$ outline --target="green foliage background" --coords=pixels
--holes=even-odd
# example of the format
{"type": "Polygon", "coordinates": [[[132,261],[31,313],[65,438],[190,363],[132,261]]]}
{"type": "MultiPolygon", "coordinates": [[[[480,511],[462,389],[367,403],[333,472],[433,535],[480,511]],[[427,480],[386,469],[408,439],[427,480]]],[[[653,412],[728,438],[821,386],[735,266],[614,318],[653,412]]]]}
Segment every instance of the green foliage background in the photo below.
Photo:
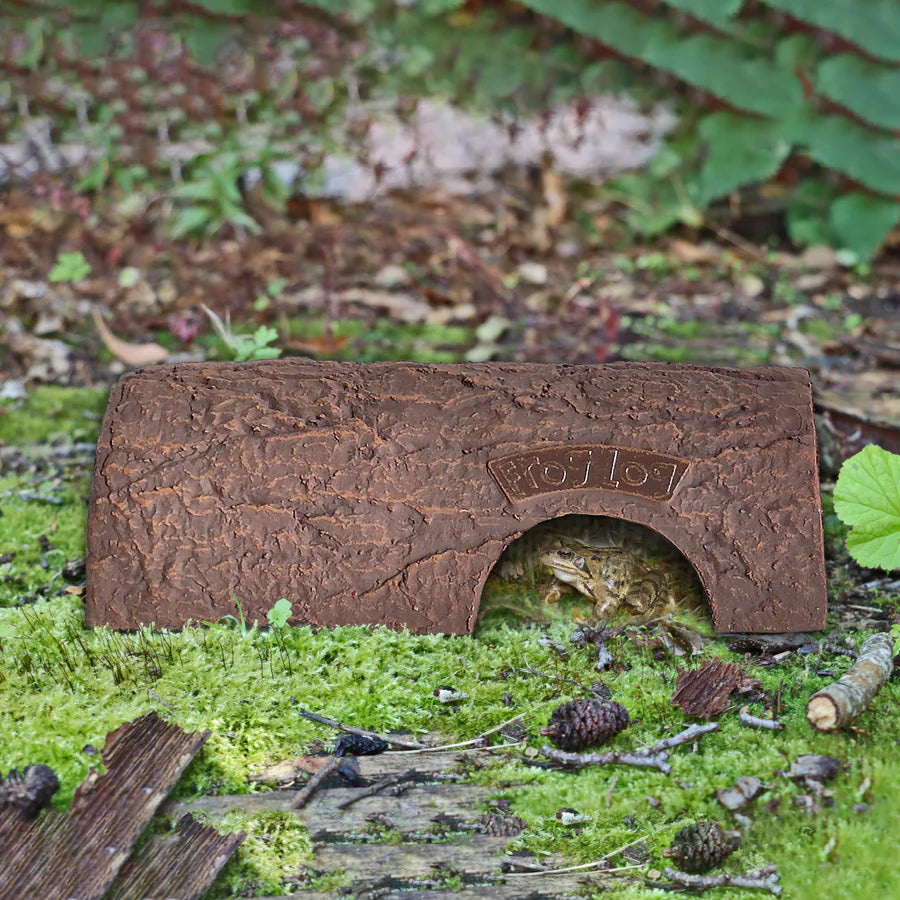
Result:
{"type": "MultiPolygon", "coordinates": [[[[301,157],[303,186],[315,186],[323,153],[346,149],[340,117],[351,94],[363,100],[442,94],[481,110],[518,114],[603,91],[630,89],[647,96],[676,96],[682,99],[683,124],[646,178],[621,180],[611,186],[626,203],[630,225],[648,235],[680,223],[697,225],[711,205],[738,189],[782,178],[790,237],[799,243],[832,242],[857,258],[869,257],[900,218],[900,6],[892,0],[770,0],[753,4],[736,0],[672,0],[657,4],[587,0],[527,0],[522,4],[428,0],[409,6],[378,0],[315,0],[311,3],[240,0],[75,3],[0,3],[5,23],[1,44],[10,85],[26,74],[29,115],[51,110],[60,133],[89,134],[104,151],[81,185],[95,191],[112,179],[125,189],[148,180],[175,177],[173,231],[181,235],[207,235],[225,224],[253,231],[258,226],[242,207],[238,185],[249,170],[261,171],[266,199],[277,208],[285,199],[272,165],[287,156],[301,157]],[[168,138],[203,139],[206,147],[176,172],[153,139],[162,129],[168,138]],[[220,96],[207,84],[210,75],[228,88],[228,62],[252,74],[220,96]],[[294,63],[279,69],[261,50],[277,45],[294,63]],[[337,34],[336,47],[317,38],[337,34]]],[[[22,102],[10,90],[0,97],[0,113],[14,129],[21,124],[22,102]]]]}

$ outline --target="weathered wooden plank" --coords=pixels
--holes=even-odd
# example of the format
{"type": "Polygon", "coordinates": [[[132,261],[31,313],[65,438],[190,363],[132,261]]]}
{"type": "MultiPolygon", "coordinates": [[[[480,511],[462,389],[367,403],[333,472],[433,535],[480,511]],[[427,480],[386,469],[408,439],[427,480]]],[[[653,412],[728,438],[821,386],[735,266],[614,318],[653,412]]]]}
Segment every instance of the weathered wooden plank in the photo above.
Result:
{"type": "Polygon", "coordinates": [[[312,864],[315,870],[325,872],[337,869],[347,870],[353,877],[354,889],[383,882],[402,883],[451,872],[472,878],[500,875],[504,849],[512,838],[474,835],[459,838],[447,843],[367,844],[331,844],[320,847],[312,864]]]}
{"type": "Polygon", "coordinates": [[[165,803],[161,811],[172,817],[179,817],[187,813],[205,813],[215,819],[236,808],[250,814],[271,810],[282,810],[294,813],[307,824],[314,837],[328,833],[339,834],[364,829],[374,816],[385,817],[392,827],[403,833],[419,833],[435,820],[469,822],[478,819],[483,811],[478,807],[496,793],[496,788],[471,784],[415,785],[397,796],[378,794],[362,798],[343,809],[339,807],[359,793],[359,788],[335,788],[319,791],[305,807],[299,810],[292,808],[297,791],[278,791],[255,794],[200,797],[193,800],[165,803]]]}
{"type": "Polygon", "coordinates": [[[166,837],[158,836],[149,841],[124,864],[103,900],[199,900],[208,889],[219,871],[246,835],[243,833],[219,834],[214,828],[202,825],[189,816],[184,816],[179,822],[174,834],[166,837]]]}
{"type": "Polygon", "coordinates": [[[363,364],[287,359],[258,362],[159,365],[126,374],[112,392],[98,442],[87,535],[87,623],[134,629],[140,622],[178,628],[188,620],[214,620],[233,611],[232,588],[239,584],[245,616],[262,621],[280,596],[293,599],[293,621],[320,625],[381,624],[424,632],[468,633],[474,630],[483,584],[507,544],[538,523],[571,513],[617,517],[649,527],[671,541],[695,567],[707,594],[716,630],[730,632],[817,630],[824,627],[827,607],[820,499],[809,373],[799,368],[715,368],[647,363],[577,366],[511,364],[424,365],[408,363],[363,364]]]}
{"type": "MultiPolygon", "coordinates": [[[[526,879],[516,878],[514,882],[504,884],[500,883],[470,887],[462,891],[428,890],[401,890],[378,894],[378,900],[561,900],[575,896],[584,896],[591,886],[598,884],[598,880],[584,875],[567,874],[556,876],[543,876],[526,879]]],[[[295,896],[303,900],[335,900],[335,893],[303,892],[295,896]]],[[[256,897],[251,900],[283,900],[275,897],[256,897]]]]}
{"type": "MultiPolygon", "coordinates": [[[[490,762],[490,758],[482,748],[464,748],[448,751],[416,752],[390,751],[382,754],[357,757],[362,778],[378,778],[401,771],[412,770],[417,778],[447,774],[464,767],[468,769],[478,768],[490,762]]],[[[248,779],[253,783],[263,783],[288,784],[299,781],[305,781],[309,774],[309,757],[298,757],[294,759],[277,762],[251,774],[248,779]]]]}
{"type": "Polygon", "coordinates": [[[130,853],[132,845],[177,779],[208,737],[210,732],[186,733],[150,713],[109,733],[102,756],[106,769],[102,775],[93,771],[77,789],[69,812],[47,816],[33,824],[8,816],[0,820],[0,900],[64,897],[68,900],[100,900],[130,853]]]}

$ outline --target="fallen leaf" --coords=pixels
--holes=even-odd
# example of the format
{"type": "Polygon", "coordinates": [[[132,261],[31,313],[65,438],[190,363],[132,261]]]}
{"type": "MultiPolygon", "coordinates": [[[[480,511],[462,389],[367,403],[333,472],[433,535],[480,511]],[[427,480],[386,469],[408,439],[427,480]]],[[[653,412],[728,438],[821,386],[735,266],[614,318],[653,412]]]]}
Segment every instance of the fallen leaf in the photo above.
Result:
{"type": "Polygon", "coordinates": [[[168,357],[169,351],[160,345],[152,342],[141,344],[130,344],[118,338],[109,330],[96,307],[92,307],[92,316],[105,346],[117,359],[130,366],[143,366],[164,362],[168,357]]]}

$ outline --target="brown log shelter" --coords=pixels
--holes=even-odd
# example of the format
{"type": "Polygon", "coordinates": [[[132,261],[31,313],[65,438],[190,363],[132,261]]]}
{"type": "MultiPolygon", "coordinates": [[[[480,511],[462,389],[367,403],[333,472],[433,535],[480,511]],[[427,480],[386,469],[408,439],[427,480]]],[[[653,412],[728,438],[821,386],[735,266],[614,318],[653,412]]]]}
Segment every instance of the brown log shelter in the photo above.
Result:
{"type": "Polygon", "coordinates": [[[651,363],[617,363],[605,365],[349,363],[286,359],[244,363],[194,363],[155,366],[125,374],[111,394],[98,445],[88,524],[87,622],[127,630],[141,623],[173,628],[234,613],[237,598],[248,621],[266,622],[266,612],[283,596],[293,604],[292,622],[317,625],[380,624],[422,632],[468,633],[474,629],[483,584],[504,548],[533,525],[573,513],[616,517],[646,526],[667,538],[693,564],[703,585],[718,632],[780,632],[821,629],[825,625],[826,599],[821,510],[809,373],[796,367],[721,368],[651,363]]]}

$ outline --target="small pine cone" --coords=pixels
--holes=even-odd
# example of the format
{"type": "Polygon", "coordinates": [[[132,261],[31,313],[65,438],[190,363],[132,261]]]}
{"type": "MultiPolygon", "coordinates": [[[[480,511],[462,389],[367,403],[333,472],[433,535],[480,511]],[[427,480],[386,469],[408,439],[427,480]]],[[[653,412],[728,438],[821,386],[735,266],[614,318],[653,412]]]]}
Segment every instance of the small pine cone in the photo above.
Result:
{"type": "Polygon", "coordinates": [[[550,741],[559,748],[566,751],[577,751],[585,748],[602,744],[623,730],[629,724],[630,718],[627,709],[620,704],[610,700],[587,699],[570,701],[556,708],[553,712],[547,727],[541,729],[541,734],[549,737],[550,741]]]}
{"type": "Polygon", "coordinates": [[[377,755],[387,750],[390,744],[378,738],[355,734],[344,734],[335,741],[334,756],[340,757],[347,756],[377,755]]]}
{"type": "Polygon", "coordinates": [[[59,788],[59,782],[56,774],[52,768],[42,764],[26,766],[21,775],[17,769],[12,769],[4,780],[0,781],[0,809],[17,809],[22,819],[33,819],[41,809],[48,805],[52,796],[59,788]]]}
{"type": "Polygon", "coordinates": [[[715,821],[701,821],[680,829],[675,835],[671,846],[663,852],[663,856],[672,860],[676,866],[686,872],[694,874],[702,874],[720,865],[727,857],[741,846],[741,837],[738,831],[723,831],[720,824],[715,821]]]}
{"type": "Polygon", "coordinates": [[[501,812],[492,812],[483,818],[479,824],[482,832],[487,835],[503,837],[515,837],[528,827],[528,823],[519,817],[501,812]]]}

